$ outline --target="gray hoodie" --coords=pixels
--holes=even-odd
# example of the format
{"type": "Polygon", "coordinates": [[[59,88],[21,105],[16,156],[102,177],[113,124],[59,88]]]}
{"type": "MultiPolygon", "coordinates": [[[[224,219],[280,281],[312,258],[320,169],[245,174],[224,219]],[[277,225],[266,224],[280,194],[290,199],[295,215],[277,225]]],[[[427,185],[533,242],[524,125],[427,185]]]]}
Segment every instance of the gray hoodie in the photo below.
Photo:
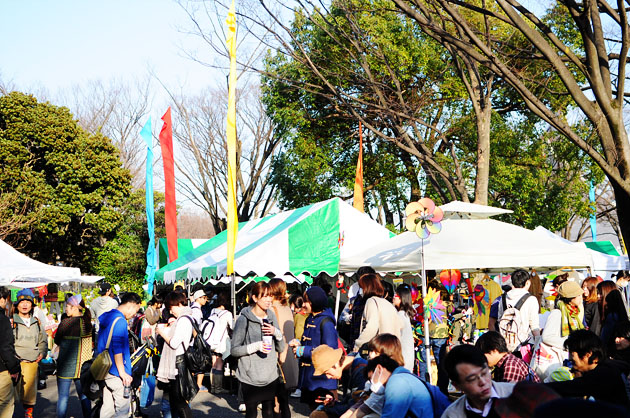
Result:
{"type": "Polygon", "coordinates": [[[109,296],[99,296],[92,301],[89,307],[93,318],[94,318],[98,326],[98,319],[102,314],[118,307],[118,302],[113,298],[109,296]]]}
{"type": "Polygon", "coordinates": [[[274,337],[275,343],[269,353],[264,354],[260,351],[262,347],[262,320],[252,313],[250,307],[246,307],[241,312],[235,324],[232,340],[231,355],[238,358],[238,367],[235,375],[239,381],[253,386],[265,386],[278,379],[278,352],[283,352],[284,344],[277,318],[271,309],[267,311],[267,316],[270,322],[277,329],[274,337]]]}

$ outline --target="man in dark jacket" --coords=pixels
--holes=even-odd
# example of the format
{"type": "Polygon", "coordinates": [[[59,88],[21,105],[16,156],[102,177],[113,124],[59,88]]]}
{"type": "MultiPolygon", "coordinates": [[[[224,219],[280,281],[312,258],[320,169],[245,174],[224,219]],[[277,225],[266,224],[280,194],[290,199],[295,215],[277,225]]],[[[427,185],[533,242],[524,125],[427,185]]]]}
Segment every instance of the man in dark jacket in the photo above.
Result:
{"type": "Polygon", "coordinates": [[[573,363],[573,368],[578,377],[569,381],[547,383],[551,388],[564,397],[592,397],[596,400],[619,405],[625,408],[630,408],[630,401],[626,388],[626,377],[630,369],[629,365],[623,361],[607,360],[604,351],[602,343],[598,336],[591,331],[583,330],[577,330],[570,334],[564,344],[569,353],[569,357],[573,363]]]}
{"type": "Polygon", "coordinates": [[[5,313],[6,306],[10,296],[10,292],[5,286],[0,286],[0,418],[9,418],[13,416],[14,408],[14,388],[13,381],[17,381],[20,370],[20,364],[15,351],[12,327],[9,319],[5,313]]]}

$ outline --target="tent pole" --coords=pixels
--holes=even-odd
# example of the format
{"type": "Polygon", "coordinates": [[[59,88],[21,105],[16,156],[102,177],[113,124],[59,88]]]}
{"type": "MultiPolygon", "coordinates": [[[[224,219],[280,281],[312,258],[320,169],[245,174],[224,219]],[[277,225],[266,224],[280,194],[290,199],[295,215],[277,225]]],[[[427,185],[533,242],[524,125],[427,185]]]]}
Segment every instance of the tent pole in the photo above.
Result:
{"type": "Polygon", "coordinates": [[[233,309],[233,317],[236,318],[236,300],[235,281],[235,276],[233,272],[231,275],[231,301],[233,309]]]}
{"type": "Polygon", "coordinates": [[[431,373],[430,348],[429,325],[429,312],[428,308],[425,304],[425,298],[426,300],[428,282],[427,280],[424,261],[424,238],[421,241],[421,257],[422,279],[422,290],[423,306],[424,312],[423,314],[424,330],[425,359],[427,367],[427,381],[431,384],[431,373]]]}
{"type": "MultiPolygon", "coordinates": [[[[339,287],[335,286],[336,287],[337,287],[336,297],[335,312],[335,320],[338,320],[339,316],[340,296],[340,291],[339,287]]],[[[337,274],[337,283],[339,282],[341,275],[341,274],[339,271],[337,274]]]]}

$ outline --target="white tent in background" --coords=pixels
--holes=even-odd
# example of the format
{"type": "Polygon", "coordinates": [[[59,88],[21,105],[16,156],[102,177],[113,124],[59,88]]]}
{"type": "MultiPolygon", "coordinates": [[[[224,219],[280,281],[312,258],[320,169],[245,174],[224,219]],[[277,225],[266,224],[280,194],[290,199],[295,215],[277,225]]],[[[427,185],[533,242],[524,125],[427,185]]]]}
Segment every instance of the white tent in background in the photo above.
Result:
{"type": "Polygon", "coordinates": [[[628,269],[628,255],[616,256],[607,254],[588,248],[584,242],[573,242],[559,236],[541,226],[534,228],[534,232],[546,237],[552,238],[569,245],[576,246],[589,252],[593,261],[593,275],[599,275],[603,278],[609,278],[611,272],[615,272],[628,269]]]}
{"type": "MultiPolygon", "coordinates": [[[[432,235],[424,241],[424,254],[425,268],[437,270],[448,268],[470,271],[481,269],[506,272],[516,268],[535,268],[540,271],[551,270],[567,266],[577,268],[592,268],[593,262],[592,255],[586,249],[567,244],[524,228],[488,218],[492,216],[511,212],[503,209],[461,202],[452,202],[441,207],[444,212],[441,233],[432,235]]],[[[387,241],[382,242],[354,256],[343,259],[340,266],[341,271],[354,271],[361,266],[368,265],[381,272],[413,272],[421,270],[421,241],[415,233],[405,232],[387,241]]]]}
{"type": "Polygon", "coordinates": [[[0,239],[0,281],[0,285],[20,287],[37,287],[52,282],[62,283],[71,281],[93,283],[102,278],[98,276],[81,276],[80,268],[62,267],[49,265],[32,259],[16,250],[0,239]]]}

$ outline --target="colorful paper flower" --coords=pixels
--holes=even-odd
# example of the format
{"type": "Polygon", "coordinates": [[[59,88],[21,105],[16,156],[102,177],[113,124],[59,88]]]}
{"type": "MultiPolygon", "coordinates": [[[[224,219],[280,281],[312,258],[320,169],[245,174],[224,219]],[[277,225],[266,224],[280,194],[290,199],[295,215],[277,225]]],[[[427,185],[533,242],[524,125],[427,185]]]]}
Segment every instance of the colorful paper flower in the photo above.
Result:
{"type": "Polygon", "coordinates": [[[451,269],[449,270],[442,270],[439,277],[441,282],[449,294],[453,294],[453,293],[459,284],[461,279],[461,273],[459,270],[451,269]]]}
{"type": "Polygon", "coordinates": [[[443,322],[443,318],[446,308],[442,303],[440,294],[439,290],[429,288],[426,295],[423,299],[424,303],[424,312],[428,317],[430,321],[437,324],[443,322]]]}
{"type": "Polygon", "coordinates": [[[406,227],[408,231],[415,232],[422,239],[428,238],[430,234],[435,234],[441,232],[441,224],[440,222],[443,218],[443,212],[430,198],[423,198],[416,202],[412,202],[407,205],[405,212],[407,217],[406,220],[406,227]]]}

